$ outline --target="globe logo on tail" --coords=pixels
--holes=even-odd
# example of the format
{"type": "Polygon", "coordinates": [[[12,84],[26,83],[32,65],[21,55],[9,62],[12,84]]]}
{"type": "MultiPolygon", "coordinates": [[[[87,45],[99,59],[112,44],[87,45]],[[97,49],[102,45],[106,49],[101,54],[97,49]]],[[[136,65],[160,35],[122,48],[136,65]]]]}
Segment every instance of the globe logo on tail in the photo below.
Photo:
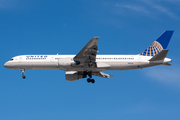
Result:
{"type": "Polygon", "coordinates": [[[161,44],[159,43],[160,42],[154,41],[147,49],[140,54],[140,55],[147,56],[154,56],[163,50],[163,48],[161,44]]]}

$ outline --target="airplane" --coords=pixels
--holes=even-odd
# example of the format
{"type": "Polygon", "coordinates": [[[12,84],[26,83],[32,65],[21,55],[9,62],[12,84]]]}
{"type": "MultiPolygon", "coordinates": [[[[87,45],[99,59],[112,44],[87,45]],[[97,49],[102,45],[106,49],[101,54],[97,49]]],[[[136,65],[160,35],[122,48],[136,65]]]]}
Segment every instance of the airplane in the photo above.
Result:
{"type": "Polygon", "coordinates": [[[67,71],[65,74],[66,80],[71,81],[75,81],[83,78],[87,78],[87,82],[90,83],[95,83],[95,80],[91,78],[93,75],[105,78],[109,78],[114,76],[102,72],[102,71],[111,70],[125,70],[140,69],[144,68],[159,65],[163,65],[170,66],[172,65],[168,63],[172,61],[173,60],[169,58],[165,58],[169,50],[167,49],[166,49],[168,45],[174,31],[165,31],[161,36],[157,38],[157,40],[153,42],[150,46],[141,53],[136,55],[97,55],[98,49],[97,42],[98,44],[99,37],[93,37],[84,47],[77,55],[24,55],[16,56],[12,58],[4,64],[4,67],[7,68],[14,69],[18,69],[22,71],[22,78],[24,79],[26,78],[25,74],[25,70],[28,69],[57,69],[67,71]]]}

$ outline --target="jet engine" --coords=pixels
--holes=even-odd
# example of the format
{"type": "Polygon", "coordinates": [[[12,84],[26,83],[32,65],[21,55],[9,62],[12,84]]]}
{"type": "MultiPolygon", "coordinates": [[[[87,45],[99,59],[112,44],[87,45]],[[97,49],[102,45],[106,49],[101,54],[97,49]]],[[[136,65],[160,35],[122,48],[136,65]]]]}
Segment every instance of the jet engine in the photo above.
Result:
{"type": "Polygon", "coordinates": [[[86,78],[87,76],[83,74],[76,71],[68,71],[67,73],[66,71],[65,77],[66,75],[66,80],[69,81],[73,81],[78,80],[82,78],[86,78]]]}

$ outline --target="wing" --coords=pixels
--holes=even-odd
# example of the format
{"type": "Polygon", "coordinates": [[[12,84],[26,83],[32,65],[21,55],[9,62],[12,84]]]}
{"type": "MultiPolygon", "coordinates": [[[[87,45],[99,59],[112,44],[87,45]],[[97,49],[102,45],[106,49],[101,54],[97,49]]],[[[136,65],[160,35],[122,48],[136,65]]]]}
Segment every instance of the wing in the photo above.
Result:
{"type": "Polygon", "coordinates": [[[86,45],[73,59],[74,59],[75,62],[76,60],[76,64],[84,63],[82,64],[86,65],[87,64],[92,66],[96,65],[95,62],[96,57],[98,48],[97,43],[99,39],[99,37],[93,37],[86,45]]]}
{"type": "Polygon", "coordinates": [[[114,76],[101,72],[92,72],[92,75],[102,77],[106,78],[113,77],[114,77],[114,76]]]}

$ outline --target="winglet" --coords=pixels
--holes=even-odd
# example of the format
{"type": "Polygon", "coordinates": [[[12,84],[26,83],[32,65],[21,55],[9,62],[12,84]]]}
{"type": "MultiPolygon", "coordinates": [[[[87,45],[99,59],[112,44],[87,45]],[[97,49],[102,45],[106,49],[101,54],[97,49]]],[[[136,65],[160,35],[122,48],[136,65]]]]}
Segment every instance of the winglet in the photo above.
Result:
{"type": "Polygon", "coordinates": [[[169,50],[167,49],[165,49],[163,50],[151,58],[149,61],[155,61],[164,60],[169,50]]]}

